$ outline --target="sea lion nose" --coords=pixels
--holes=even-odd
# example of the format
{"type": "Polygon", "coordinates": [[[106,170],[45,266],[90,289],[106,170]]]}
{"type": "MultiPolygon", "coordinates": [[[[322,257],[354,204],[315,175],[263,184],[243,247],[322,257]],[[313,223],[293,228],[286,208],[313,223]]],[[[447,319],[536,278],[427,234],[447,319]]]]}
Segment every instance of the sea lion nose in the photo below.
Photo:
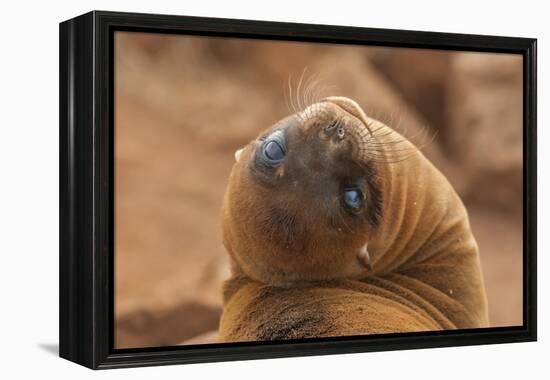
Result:
{"type": "Polygon", "coordinates": [[[368,132],[372,135],[372,131],[371,131],[367,117],[365,113],[362,109],[356,102],[351,99],[345,97],[337,96],[332,96],[324,99],[324,101],[327,101],[337,105],[345,111],[356,118],[361,121],[368,132]]]}

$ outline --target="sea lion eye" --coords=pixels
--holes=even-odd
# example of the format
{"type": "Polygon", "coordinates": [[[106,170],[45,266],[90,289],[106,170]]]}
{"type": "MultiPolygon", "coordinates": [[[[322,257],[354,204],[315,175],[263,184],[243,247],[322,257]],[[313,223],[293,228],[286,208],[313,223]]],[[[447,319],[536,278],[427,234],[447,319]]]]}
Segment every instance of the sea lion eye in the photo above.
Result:
{"type": "Polygon", "coordinates": [[[344,202],[345,206],[354,211],[355,211],[359,210],[362,206],[364,198],[364,196],[360,189],[356,188],[349,188],[344,191],[344,202]]]}
{"type": "Polygon", "coordinates": [[[268,141],[264,148],[264,153],[267,159],[273,162],[277,162],[281,161],[284,157],[285,153],[283,149],[279,144],[278,142],[274,141],[268,141]]]}
{"type": "Polygon", "coordinates": [[[262,161],[265,165],[274,167],[278,165],[282,162],[286,155],[286,140],[283,132],[279,130],[273,133],[264,140],[261,150],[261,154],[260,156],[262,161]]]}

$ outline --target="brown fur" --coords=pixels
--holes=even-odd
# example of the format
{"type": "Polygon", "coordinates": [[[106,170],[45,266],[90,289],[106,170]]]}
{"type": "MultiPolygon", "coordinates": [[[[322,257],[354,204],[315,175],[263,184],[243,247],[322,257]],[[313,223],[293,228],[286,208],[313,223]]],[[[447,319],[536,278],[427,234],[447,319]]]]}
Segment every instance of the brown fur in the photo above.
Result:
{"type": "Polygon", "coordinates": [[[285,128],[289,146],[285,161],[280,167],[266,171],[258,170],[257,154],[258,140],[248,145],[233,169],[226,194],[223,212],[224,243],[233,259],[233,277],[225,283],[224,311],[220,325],[220,341],[268,340],[481,327],[488,326],[487,304],[480,267],[478,249],[470,228],[466,211],[460,199],[444,176],[408,141],[385,125],[367,117],[353,101],[345,98],[329,98],[295,116],[283,120],[268,131],[285,128]],[[368,202],[358,215],[341,214],[338,183],[357,178],[368,202]],[[342,140],[330,140],[322,131],[335,117],[342,122],[347,135],[342,140]],[[362,265],[357,253],[368,242],[370,266],[362,265]]]}

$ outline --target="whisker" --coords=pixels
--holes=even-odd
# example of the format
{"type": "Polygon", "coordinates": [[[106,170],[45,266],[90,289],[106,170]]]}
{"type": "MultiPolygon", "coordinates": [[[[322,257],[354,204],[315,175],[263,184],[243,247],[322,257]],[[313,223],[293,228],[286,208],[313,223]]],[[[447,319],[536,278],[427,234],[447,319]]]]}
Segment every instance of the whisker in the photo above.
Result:
{"type": "Polygon", "coordinates": [[[292,113],[291,107],[290,106],[287,92],[287,88],[286,84],[283,84],[283,92],[284,96],[285,104],[289,113],[292,113]]]}
{"type": "Polygon", "coordinates": [[[289,98],[293,114],[294,113],[296,113],[296,109],[293,100],[292,81],[292,74],[289,74],[288,83],[289,94],[289,98]]]}
{"type": "Polygon", "coordinates": [[[395,145],[408,141],[414,143],[414,140],[418,137],[426,134],[426,129],[423,128],[414,135],[410,137],[403,136],[403,138],[387,141],[382,141],[377,138],[387,136],[393,134],[391,130],[382,135],[376,135],[377,139],[373,139],[373,141],[369,141],[369,144],[374,145],[382,146],[395,145]]]}
{"type": "Polygon", "coordinates": [[[302,123],[303,122],[306,121],[305,120],[301,114],[299,109],[297,107],[295,99],[295,95],[292,86],[292,76],[293,75],[289,74],[288,84],[289,92],[289,97],[292,110],[292,113],[296,114],[300,119],[302,123]]]}
{"type": "Polygon", "coordinates": [[[304,97],[305,99],[306,107],[310,106],[314,104],[314,100],[313,93],[314,95],[314,90],[318,83],[318,74],[314,74],[308,78],[305,89],[305,93],[304,97]]]}
{"type": "MultiPolygon", "coordinates": [[[[311,97],[312,91],[314,87],[316,84],[315,74],[308,78],[305,89],[305,96],[304,94],[305,100],[305,106],[307,110],[311,105],[315,104],[314,103],[311,97]]],[[[312,110],[310,108],[309,110],[308,117],[311,117],[312,110]]]]}
{"type": "Polygon", "coordinates": [[[433,142],[437,134],[437,132],[432,135],[430,139],[421,145],[417,147],[408,148],[404,149],[380,149],[380,146],[374,150],[369,150],[366,154],[370,162],[376,163],[387,164],[394,164],[402,162],[414,156],[418,150],[420,151],[433,142]],[[390,159],[387,155],[397,156],[390,159]],[[399,156],[399,153],[405,153],[405,155],[399,156]]]}
{"type": "Polygon", "coordinates": [[[304,76],[307,70],[307,68],[306,66],[303,70],[299,80],[296,92],[296,98],[299,109],[301,110],[304,108],[301,90],[304,76]]]}

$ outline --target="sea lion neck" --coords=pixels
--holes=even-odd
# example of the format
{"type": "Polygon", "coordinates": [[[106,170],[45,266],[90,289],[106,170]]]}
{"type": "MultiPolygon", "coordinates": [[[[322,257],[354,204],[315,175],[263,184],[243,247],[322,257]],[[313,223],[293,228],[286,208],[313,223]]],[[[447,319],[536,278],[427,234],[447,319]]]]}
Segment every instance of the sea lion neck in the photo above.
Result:
{"type": "Polygon", "coordinates": [[[431,164],[421,151],[405,138],[380,122],[370,119],[371,125],[383,137],[378,140],[384,154],[377,155],[379,176],[382,178],[381,185],[384,207],[381,223],[372,236],[369,246],[374,275],[398,270],[438,254],[443,254],[453,243],[454,238],[469,240],[475,246],[465,209],[459,197],[441,172],[431,164]],[[454,231],[452,237],[448,232],[449,228],[454,231]]]}

